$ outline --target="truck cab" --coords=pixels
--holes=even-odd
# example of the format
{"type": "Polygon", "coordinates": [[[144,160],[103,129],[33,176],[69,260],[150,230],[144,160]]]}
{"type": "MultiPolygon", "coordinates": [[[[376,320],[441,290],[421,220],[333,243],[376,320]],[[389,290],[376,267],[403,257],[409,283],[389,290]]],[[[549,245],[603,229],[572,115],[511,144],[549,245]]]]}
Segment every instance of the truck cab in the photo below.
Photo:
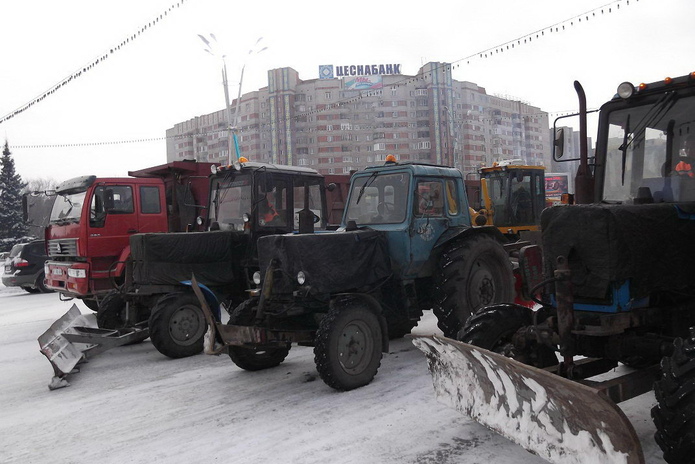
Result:
{"type": "Polygon", "coordinates": [[[90,309],[97,310],[99,298],[112,289],[115,282],[122,282],[125,262],[130,253],[129,240],[132,235],[139,233],[186,231],[195,223],[194,218],[200,212],[195,209],[196,200],[192,192],[207,198],[207,176],[210,172],[209,163],[177,162],[129,173],[138,177],[100,178],[92,175],[73,178],[59,184],[54,192],[49,192],[55,199],[48,224],[44,231],[49,259],[45,264],[46,284],[48,289],[60,292],[61,297],[80,298],[90,309]]]}

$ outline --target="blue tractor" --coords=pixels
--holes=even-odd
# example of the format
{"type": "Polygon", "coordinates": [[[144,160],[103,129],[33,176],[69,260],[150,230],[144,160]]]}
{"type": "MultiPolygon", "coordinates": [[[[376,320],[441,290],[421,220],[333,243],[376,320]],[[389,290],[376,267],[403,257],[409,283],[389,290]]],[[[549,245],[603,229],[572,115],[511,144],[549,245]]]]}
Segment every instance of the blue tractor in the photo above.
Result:
{"type": "MultiPolygon", "coordinates": [[[[337,231],[313,233],[313,229],[300,224],[299,233],[263,237],[258,240],[259,272],[253,277],[257,285],[250,298],[234,309],[226,325],[212,319],[212,312],[207,311],[214,333],[207,352],[227,352],[238,366],[249,371],[277,366],[286,358],[292,343],[313,346],[317,371],[328,385],[339,390],[349,390],[368,384],[376,374],[389,340],[407,334],[418,322],[424,310],[434,310],[443,333],[452,336],[458,332],[472,312],[482,306],[514,300],[514,276],[505,237],[495,227],[472,227],[462,174],[456,169],[434,165],[389,161],[385,165],[370,167],[353,175],[347,204],[341,226],[337,231]]],[[[306,208],[298,217],[303,224],[313,224],[312,212],[306,208]]]]}

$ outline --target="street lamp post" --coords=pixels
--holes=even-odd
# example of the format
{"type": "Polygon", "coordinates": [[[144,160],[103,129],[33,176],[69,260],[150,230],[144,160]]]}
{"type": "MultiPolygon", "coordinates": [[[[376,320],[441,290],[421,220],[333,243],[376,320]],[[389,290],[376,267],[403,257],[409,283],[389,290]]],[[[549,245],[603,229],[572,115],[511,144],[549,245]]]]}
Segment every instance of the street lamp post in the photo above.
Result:
{"type": "MultiPolygon", "coordinates": [[[[204,42],[206,46],[205,51],[222,60],[222,71],[223,85],[225,97],[225,107],[227,119],[228,147],[228,163],[232,165],[232,152],[235,152],[237,161],[240,157],[240,153],[237,138],[239,110],[242,88],[243,79],[246,61],[242,66],[239,84],[238,95],[233,117],[230,103],[226,62],[226,55],[220,54],[214,50],[217,42],[216,37],[211,32],[209,40],[198,33],[199,38],[204,42]]],[[[247,54],[254,55],[266,50],[268,47],[258,48],[259,44],[262,39],[262,37],[256,41],[254,47],[247,54]]]]}

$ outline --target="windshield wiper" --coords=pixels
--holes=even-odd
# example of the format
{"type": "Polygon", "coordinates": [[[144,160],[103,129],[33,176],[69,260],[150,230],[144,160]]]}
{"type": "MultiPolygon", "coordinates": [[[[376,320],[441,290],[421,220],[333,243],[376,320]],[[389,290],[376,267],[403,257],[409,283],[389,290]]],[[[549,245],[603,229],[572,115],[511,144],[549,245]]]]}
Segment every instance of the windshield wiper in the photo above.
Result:
{"type": "Polygon", "coordinates": [[[357,205],[360,201],[367,187],[371,185],[371,184],[376,178],[378,174],[377,170],[376,172],[373,172],[369,178],[361,188],[357,199],[355,203],[357,205]]]}

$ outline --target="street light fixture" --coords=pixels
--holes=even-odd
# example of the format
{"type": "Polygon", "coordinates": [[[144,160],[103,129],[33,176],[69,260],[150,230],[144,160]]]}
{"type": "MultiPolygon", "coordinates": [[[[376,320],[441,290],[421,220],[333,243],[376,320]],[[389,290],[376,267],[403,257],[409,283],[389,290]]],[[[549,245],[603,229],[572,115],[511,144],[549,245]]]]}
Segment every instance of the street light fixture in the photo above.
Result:
{"type": "MultiPolygon", "coordinates": [[[[222,62],[222,75],[225,98],[225,108],[227,116],[228,146],[228,163],[232,165],[232,150],[233,146],[237,161],[240,157],[240,152],[237,137],[239,110],[242,88],[243,79],[246,62],[242,66],[237,99],[234,116],[232,118],[231,106],[229,97],[229,93],[226,62],[226,55],[222,54],[217,50],[217,41],[215,35],[210,33],[210,39],[198,34],[198,37],[203,41],[206,46],[205,51],[217,58],[220,58],[222,62]]],[[[255,55],[266,50],[267,46],[259,49],[259,44],[263,38],[261,36],[256,42],[253,48],[249,50],[248,55],[255,55]]]]}

